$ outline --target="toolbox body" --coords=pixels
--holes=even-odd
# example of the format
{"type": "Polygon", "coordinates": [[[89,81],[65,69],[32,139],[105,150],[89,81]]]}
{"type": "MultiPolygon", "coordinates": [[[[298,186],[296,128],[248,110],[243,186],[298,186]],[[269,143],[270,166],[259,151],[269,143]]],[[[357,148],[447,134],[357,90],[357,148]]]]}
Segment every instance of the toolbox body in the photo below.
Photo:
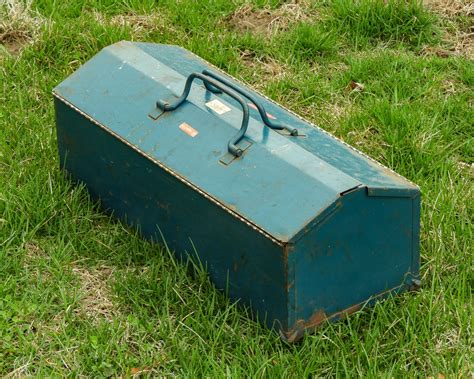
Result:
{"type": "Polygon", "coordinates": [[[419,274],[419,231],[420,193],[416,186],[336,138],[226,75],[222,74],[202,59],[177,46],[122,41],[105,48],[54,89],[58,142],[61,165],[73,179],[85,183],[92,196],[116,216],[137,227],[145,237],[157,241],[163,239],[179,257],[196,252],[218,288],[227,289],[230,297],[247,305],[270,327],[274,327],[290,342],[299,339],[305,330],[314,328],[325,320],[342,318],[371,300],[417,286],[419,274]]]}

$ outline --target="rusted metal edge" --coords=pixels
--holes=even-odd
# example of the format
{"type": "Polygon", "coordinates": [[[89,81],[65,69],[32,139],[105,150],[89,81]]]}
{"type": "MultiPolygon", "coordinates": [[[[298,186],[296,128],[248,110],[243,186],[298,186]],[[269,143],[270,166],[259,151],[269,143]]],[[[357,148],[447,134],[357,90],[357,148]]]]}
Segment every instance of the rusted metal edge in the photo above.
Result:
{"type": "Polygon", "coordinates": [[[281,107],[291,114],[304,122],[305,122],[329,136],[337,140],[343,144],[350,149],[356,152],[382,168],[388,171],[395,176],[404,180],[420,190],[419,186],[403,176],[399,174],[390,168],[384,165],[337,137],[320,127],[305,119],[293,111],[287,108],[268,97],[259,91],[249,84],[241,80],[236,78],[215,66],[211,63],[205,60],[196,54],[177,45],[171,45],[176,46],[184,50],[219,72],[231,78],[243,86],[247,86],[256,93],[277,106],[281,107]]]}
{"type": "Polygon", "coordinates": [[[136,146],[132,144],[122,137],[84,112],[52,90],[52,95],[59,100],[77,112],[88,120],[125,144],[147,159],[151,161],[168,173],[203,196],[208,200],[215,204],[225,211],[241,221],[270,240],[274,243],[280,246],[284,246],[286,243],[277,239],[269,233],[260,227],[229,208],[224,204],[213,197],[188,180],[171,169],[158,160],[142,151],[136,146]]]}
{"type": "Polygon", "coordinates": [[[387,296],[391,293],[398,291],[405,288],[409,291],[416,291],[420,286],[419,280],[412,280],[410,285],[406,284],[401,285],[388,290],[371,297],[367,300],[349,307],[343,310],[327,316],[323,309],[316,310],[308,320],[300,319],[295,322],[293,326],[287,332],[281,331],[279,332],[282,339],[289,343],[294,343],[298,341],[303,337],[305,333],[314,331],[324,323],[327,321],[331,322],[343,319],[360,310],[366,305],[387,296]]]}

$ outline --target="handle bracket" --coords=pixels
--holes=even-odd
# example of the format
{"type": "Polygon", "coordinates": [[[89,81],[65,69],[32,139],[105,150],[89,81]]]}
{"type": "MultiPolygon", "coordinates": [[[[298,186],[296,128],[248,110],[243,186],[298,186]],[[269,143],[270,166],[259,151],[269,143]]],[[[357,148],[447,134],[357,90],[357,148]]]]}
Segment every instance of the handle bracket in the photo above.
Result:
{"type": "MultiPolygon", "coordinates": [[[[203,74],[216,80],[224,84],[241,95],[245,97],[253,103],[257,109],[263,121],[266,126],[272,129],[279,130],[284,130],[288,131],[291,136],[298,136],[299,134],[297,129],[282,123],[277,123],[269,119],[269,118],[262,104],[257,100],[255,96],[241,88],[225,78],[209,70],[206,69],[202,71],[203,74]]],[[[205,82],[204,84],[207,90],[214,93],[220,93],[220,88],[209,84],[205,82]]]]}
{"type": "Polygon", "coordinates": [[[242,156],[243,150],[237,145],[243,138],[248,128],[249,116],[249,109],[247,104],[238,93],[231,88],[226,87],[224,84],[202,73],[191,73],[187,79],[182,94],[172,103],[160,99],[156,102],[156,106],[163,111],[172,111],[176,109],[181,105],[182,105],[189,95],[193,81],[196,79],[203,81],[204,85],[210,85],[225,93],[236,100],[242,107],[243,115],[241,127],[235,136],[230,139],[228,143],[228,150],[233,156],[238,157],[242,156]]]}

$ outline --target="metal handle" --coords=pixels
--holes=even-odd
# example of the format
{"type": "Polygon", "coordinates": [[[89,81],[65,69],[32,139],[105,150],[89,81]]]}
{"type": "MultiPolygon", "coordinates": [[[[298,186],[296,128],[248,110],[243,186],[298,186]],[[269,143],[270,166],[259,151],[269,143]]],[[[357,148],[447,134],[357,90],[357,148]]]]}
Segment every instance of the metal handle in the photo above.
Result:
{"type": "Polygon", "coordinates": [[[194,79],[198,79],[202,80],[205,86],[211,85],[212,86],[227,94],[239,102],[242,107],[243,117],[241,127],[237,134],[228,141],[228,152],[237,157],[241,156],[243,152],[236,144],[243,138],[247,130],[249,118],[249,111],[248,106],[239,94],[230,88],[225,87],[222,83],[209,77],[202,73],[192,73],[187,78],[183,92],[176,100],[174,103],[170,104],[166,101],[160,99],[156,102],[156,106],[164,111],[172,111],[176,109],[185,101],[188,96],[194,79]]]}
{"type": "MultiPolygon", "coordinates": [[[[205,75],[211,77],[220,82],[224,84],[243,96],[250,100],[256,107],[265,125],[272,129],[281,130],[285,129],[293,136],[298,136],[298,130],[287,125],[273,122],[268,117],[266,112],[264,108],[260,103],[254,96],[223,77],[209,70],[206,69],[201,72],[205,75]]],[[[204,84],[206,89],[214,93],[220,93],[220,88],[213,85],[212,86],[205,82],[204,84]],[[217,91],[216,88],[219,88],[217,91]]]]}

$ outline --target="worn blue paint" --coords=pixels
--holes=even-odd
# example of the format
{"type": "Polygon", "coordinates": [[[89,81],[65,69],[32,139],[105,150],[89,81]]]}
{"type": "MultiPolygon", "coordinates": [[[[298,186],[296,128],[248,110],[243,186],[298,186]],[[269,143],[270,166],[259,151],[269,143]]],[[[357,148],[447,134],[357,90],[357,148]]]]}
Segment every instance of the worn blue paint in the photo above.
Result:
{"type": "Polygon", "coordinates": [[[345,195],[338,200],[330,216],[322,220],[295,243],[295,249],[292,255],[293,280],[289,283],[297,289],[297,296],[290,305],[293,312],[290,316],[292,324],[299,319],[307,320],[313,315],[316,309],[321,309],[327,316],[343,311],[351,306],[364,303],[372,296],[396,289],[402,286],[411,286],[413,278],[419,274],[412,270],[414,256],[418,260],[417,247],[413,246],[412,235],[414,228],[412,214],[412,200],[401,197],[368,197],[365,189],[361,188],[345,195]]]}
{"type": "Polygon", "coordinates": [[[249,305],[271,326],[277,327],[288,340],[293,341],[328,317],[341,317],[342,312],[377,295],[410,287],[419,270],[419,192],[417,187],[362,155],[323,131],[300,119],[271,101],[247,89],[277,121],[295,128],[306,137],[295,137],[281,134],[264,126],[257,111],[252,109],[244,142],[250,145],[241,157],[223,165],[222,157],[227,154],[227,143],[242,125],[242,107],[226,95],[209,92],[201,83],[194,84],[186,101],[175,110],[162,113],[155,106],[157,99],[173,101],[182,93],[185,80],[191,73],[213,68],[199,58],[176,46],[121,42],[106,48],[54,89],[59,149],[62,165],[74,179],[85,182],[92,195],[117,216],[138,227],[146,238],[159,239],[162,232],[171,248],[179,255],[196,250],[218,288],[228,288],[230,297],[249,305]],[[231,110],[221,114],[209,108],[206,103],[217,99],[231,110]],[[195,136],[188,135],[179,126],[184,122],[197,131],[195,136]]]}
{"type": "Polygon", "coordinates": [[[195,248],[202,263],[206,265],[213,281],[220,288],[228,288],[229,294],[233,300],[241,299],[246,303],[252,302],[254,309],[262,315],[266,313],[269,320],[277,319],[284,323],[287,318],[286,295],[281,289],[285,286],[285,261],[278,256],[283,254],[279,246],[244,223],[238,222],[221,208],[162,170],[157,169],[156,165],[80,115],[59,100],[55,101],[58,127],[58,139],[61,164],[75,180],[86,183],[92,196],[100,200],[103,207],[130,224],[139,227],[142,234],[149,239],[161,241],[161,232],[165,237],[166,243],[180,255],[193,254],[195,248]]]}

